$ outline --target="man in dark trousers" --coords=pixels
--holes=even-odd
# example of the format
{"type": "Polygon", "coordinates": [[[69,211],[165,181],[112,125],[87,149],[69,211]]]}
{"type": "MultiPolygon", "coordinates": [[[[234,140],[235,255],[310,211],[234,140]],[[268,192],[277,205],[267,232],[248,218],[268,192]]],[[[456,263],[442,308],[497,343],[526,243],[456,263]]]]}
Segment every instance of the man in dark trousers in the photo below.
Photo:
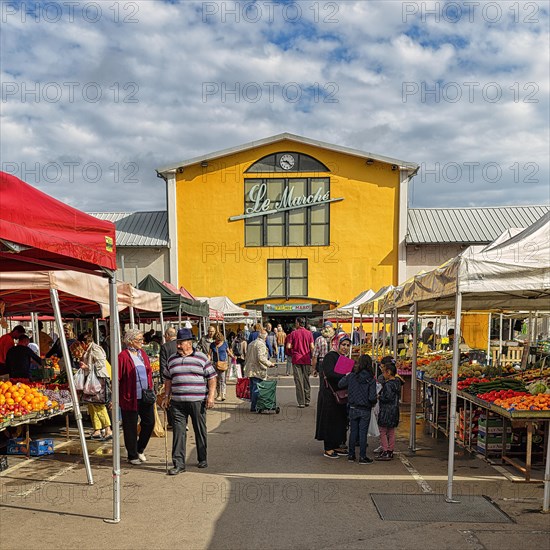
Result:
{"type": "Polygon", "coordinates": [[[207,441],[206,410],[214,407],[214,396],[216,389],[216,372],[209,358],[203,353],[193,348],[194,335],[190,329],[179,329],[177,335],[177,354],[171,357],[163,373],[165,388],[165,395],[162,406],[166,408],[169,404],[172,410],[173,428],[172,458],[174,466],[167,474],[176,475],[186,470],[186,428],[189,417],[192,421],[197,449],[198,461],[198,468],[207,468],[207,441]]]}
{"type": "MultiPolygon", "coordinates": [[[[169,358],[177,353],[176,329],[171,327],[165,331],[165,343],[161,345],[159,358],[160,378],[162,383],[164,380],[163,371],[167,367],[169,358]]],[[[172,426],[172,419],[169,407],[167,410],[167,420],[168,426],[172,426]]]]}

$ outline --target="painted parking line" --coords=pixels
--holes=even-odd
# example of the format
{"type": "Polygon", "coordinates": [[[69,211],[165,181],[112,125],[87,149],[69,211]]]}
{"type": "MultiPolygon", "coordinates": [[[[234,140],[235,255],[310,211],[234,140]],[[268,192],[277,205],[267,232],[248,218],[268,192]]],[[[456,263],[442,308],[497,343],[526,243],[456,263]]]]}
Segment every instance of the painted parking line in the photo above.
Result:
{"type": "Polygon", "coordinates": [[[414,479],[424,493],[433,493],[433,489],[431,487],[405,456],[401,452],[397,455],[407,470],[414,479]]]}

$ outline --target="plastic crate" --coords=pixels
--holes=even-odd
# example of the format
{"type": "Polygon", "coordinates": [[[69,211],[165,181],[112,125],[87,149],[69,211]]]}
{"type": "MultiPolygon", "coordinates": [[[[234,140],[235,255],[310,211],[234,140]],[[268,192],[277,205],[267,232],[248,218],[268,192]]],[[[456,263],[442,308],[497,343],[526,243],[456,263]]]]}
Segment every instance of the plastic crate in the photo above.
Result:
{"type": "MultiPolygon", "coordinates": [[[[52,454],[54,453],[54,443],[53,439],[43,439],[39,440],[30,441],[29,446],[29,456],[42,456],[52,454]]],[[[11,439],[8,441],[7,454],[12,455],[27,455],[27,448],[22,437],[17,439],[11,439]]]]}

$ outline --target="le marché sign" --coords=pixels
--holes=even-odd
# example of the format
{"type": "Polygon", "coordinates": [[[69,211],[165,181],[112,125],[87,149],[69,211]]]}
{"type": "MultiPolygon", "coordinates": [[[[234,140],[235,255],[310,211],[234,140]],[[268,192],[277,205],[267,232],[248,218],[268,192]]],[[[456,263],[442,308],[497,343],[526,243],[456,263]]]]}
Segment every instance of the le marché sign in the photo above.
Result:
{"type": "Polygon", "coordinates": [[[295,196],[294,186],[285,188],[279,200],[273,201],[267,198],[267,187],[266,183],[253,185],[248,195],[248,202],[252,202],[253,206],[246,209],[245,214],[230,217],[228,221],[234,221],[278,213],[291,210],[322,205],[343,200],[343,197],[330,199],[330,191],[324,192],[319,188],[315,194],[306,195],[299,195],[295,196]]]}

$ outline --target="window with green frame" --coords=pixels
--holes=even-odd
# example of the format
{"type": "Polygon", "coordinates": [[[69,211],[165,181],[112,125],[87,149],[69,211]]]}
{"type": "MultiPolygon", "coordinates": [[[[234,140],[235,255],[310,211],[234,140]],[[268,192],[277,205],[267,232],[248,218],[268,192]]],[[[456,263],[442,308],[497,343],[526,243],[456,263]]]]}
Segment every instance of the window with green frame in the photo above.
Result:
{"type": "MultiPolygon", "coordinates": [[[[330,242],[329,204],[323,204],[314,206],[245,219],[245,246],[328,246],[330,242]]],[[[316,178],[245,178],[245,212],[255,205],[249,199],[251,189],[257,185],[266,184],[267,194],[265,198],[270,199],[272,204],[281,200],[284,191],[292,191],[294,197],[301,196],[315,195],[319,190],[324,194],[330,191],[330,177],[316,178]]]]}
{"type": "Polygon", "coordinates": [[[268,260],[267,296],[284,298],[308,296],[308,259],[293,260],[283,259],[268,260]]]}

